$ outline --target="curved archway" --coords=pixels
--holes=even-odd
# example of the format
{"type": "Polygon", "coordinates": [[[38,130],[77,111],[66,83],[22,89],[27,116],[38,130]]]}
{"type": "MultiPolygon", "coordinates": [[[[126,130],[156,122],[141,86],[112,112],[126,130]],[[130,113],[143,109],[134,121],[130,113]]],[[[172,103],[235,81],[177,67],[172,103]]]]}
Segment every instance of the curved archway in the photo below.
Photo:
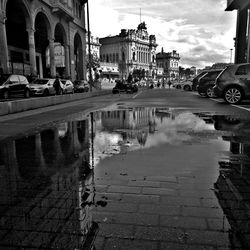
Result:
{"type": "Polygon", "coordinates": [[[14,73],[18,73],[26,75],[30,73],[29,50],[29,41],[28,36],[27,29],[31,27],[31,20],[29,11],[25,3],[21,0],[8,0],[6,3],[6,33],[8,50],[9,50],[10,71],[14,73]]]}
{"type": "Polygon", "coordinates": [[[69,76],[69,53],[67,37],[66,31],[61,23],[57,23],[55,27],[54,33],[55,41],[54,39],[55,56],[55,60],[56,74],[60,76],[60,78],[68,78],[69,76]]]}
{"type": "Polygon", "coordinates": [[[52,75],[51,68],[51,64],[48,51],[50,48],[50,43],[52,42],[51,35],[51,28],[50,23],[45,13],[43,12],[38,12],[35,17],[35,21],[34,25],[35,29],[35,38],[36,58],[36,62],[38,75],[41,77],[49,77],[52,75]]]}
{"type": "Polygon", "coordinates": [[[75,70],[75,75],[77,80],[82,79],[83,79],[83,49],[82,40],[79,34],[80,33],[76,33],[74,39],[74,52],[75,70]]]}

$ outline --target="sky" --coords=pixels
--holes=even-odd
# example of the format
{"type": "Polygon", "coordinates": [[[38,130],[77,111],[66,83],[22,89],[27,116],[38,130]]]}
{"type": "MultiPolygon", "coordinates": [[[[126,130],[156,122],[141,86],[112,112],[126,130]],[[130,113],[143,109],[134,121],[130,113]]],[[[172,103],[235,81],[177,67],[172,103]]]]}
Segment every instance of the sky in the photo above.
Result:
{"type": "Polygon", "coordinates": [[[218,62],[229,63],[234,53],[234,43],[233,39],[236,33],[236,19],[237,11],[232,11],[226,12],[227,0],[132,0],[93,0],[89,2],[90,29],[93,36],[101,38],[109,35],[114,36],[119,34],[121,29],[136,29],[139,23],[145,21],[149,35],[155,35],[157,44],[158,44],[156,51],[159,52],[163,49],[166,53],[175,50],[180,54],[180,66],[185,68],[194,66],[200,69],[218,62]]]}

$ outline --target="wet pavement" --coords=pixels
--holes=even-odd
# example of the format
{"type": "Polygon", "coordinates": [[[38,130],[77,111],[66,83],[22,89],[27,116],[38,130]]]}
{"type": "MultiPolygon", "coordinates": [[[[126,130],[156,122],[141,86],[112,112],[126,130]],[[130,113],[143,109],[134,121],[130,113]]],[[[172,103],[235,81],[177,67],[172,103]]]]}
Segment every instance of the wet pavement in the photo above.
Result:
{"type": "Polygon", "coordinates": [[[98,250],[125,249],[155,249],[159,250],[172,249],[250,249],[249,228],[249,181],[248,174],[250,150],[250,121],[243,117],[216,115],[212,113],[196,113],[180,108],[125,108],[119,107],[109,108],[93,112],[86,116],[80,114],[67,121],[52,124],[44,129],[35,129],[24,137],[20,136],[3,141],[0,146],[0,249],[94,249],[98,250]]]}

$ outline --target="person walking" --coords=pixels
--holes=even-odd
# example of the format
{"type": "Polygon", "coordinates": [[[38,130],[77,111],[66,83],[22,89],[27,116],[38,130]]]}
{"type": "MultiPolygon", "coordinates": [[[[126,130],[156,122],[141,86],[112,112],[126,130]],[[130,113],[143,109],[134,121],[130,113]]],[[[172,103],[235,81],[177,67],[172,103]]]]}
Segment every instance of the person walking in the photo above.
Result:
{"type": "Polygon", "coordinates": [[[170,80],[168,82],[169,88],[170,90],[171,84],[172,84],[170,80]]]}
{"type": "Polygon", "coordinates": [[[56,94],[57,95],[61,95],[62,93],[62,91],[60,81],[58,76],[56,76],[56,78],[54,82],[54,86],[53,84],[56,94]]]}

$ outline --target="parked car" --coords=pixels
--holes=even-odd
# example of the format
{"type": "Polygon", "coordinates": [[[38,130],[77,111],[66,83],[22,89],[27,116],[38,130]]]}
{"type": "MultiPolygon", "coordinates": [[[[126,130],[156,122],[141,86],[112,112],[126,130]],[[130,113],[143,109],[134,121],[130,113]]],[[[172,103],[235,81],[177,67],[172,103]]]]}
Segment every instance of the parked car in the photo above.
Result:
{"type": "MultiPolygon", "coordinates": [[[[31,95],[38,96],[44,96],[55,95],[56,93],[56,89],[55,91],[54,85],[55,79],[45,78],[39,78],[30,83],[30,87],[31,95]]],[[[59,79],[60,83],[60,92],[58,93],[62,94],[63,92],[63,85],[59,79]]]]}
{"type": "Polygon", "coordinates": [[[69,80],[67,80],[61,79],[61,81],[63,85],[63,94],[74,93],[74,87],[73,83],[69,80]]]}
{"type": "Polygon", "coordinates": [[[26,98],[30,97],[30,88],[29,83],[26,77],[22,75],[12,74],[4,74],[0,75],[0,94],[1,98],[7,99],[11,96],[22,95],[26,98]]]}
{"type": "Polygon", "coordinates": [[[222,70],[211,70],[213,71],[209,71],[199,78],[198,81],[197,89],[198,93],[202,96],[211,97],[209,98],[214,97],[213,87],[215,86],[215,81],[216,77],[220,74],[222,70]]]}
{"type": "Polygon", "coordinates": [[[89,85],[87,81],[85,80],[77,80],[75,81],[74,82],[74,92],[78,93],[87,92],[89,91],[89,85]]]}
{"type": "Polygon", "coordinates": [[[224,98],[225,101],[230,104],[236,104],[240,103],[243,99],[249,99],[250,97],[250,63],[246,63],[242,64],[233,64],[226,67],[218,76],[215,81],[215,85],[213,89],[214,92],[216,96],[224,98]]]}
{"type": "Polygon", "coordinates": [[[205,70],[203,71],[197,75],[197,76],[193,78],[192,83],[192,89],[193,91],[197,91],[198,80],[208,72],[208,70],[205,70]]]}
{"type": "Polygon", "coordinates": [[[134,83],[126,83],[120,80],[117,80],[116,83],[115,87],[112,89],[112,93],[115,94],[123,92],[126,93],[134,93],[138,91],[138,88],[136,84],[134,83]]]}
{"type": "Polygon", "coordinates": [[[192,89],[192,81],[190,80],[184,80],[186,81],[177,82],[173,83],[173,84],[172,86],[177,89],[182,89],[186,91],[191,91],[192,89]]]}

